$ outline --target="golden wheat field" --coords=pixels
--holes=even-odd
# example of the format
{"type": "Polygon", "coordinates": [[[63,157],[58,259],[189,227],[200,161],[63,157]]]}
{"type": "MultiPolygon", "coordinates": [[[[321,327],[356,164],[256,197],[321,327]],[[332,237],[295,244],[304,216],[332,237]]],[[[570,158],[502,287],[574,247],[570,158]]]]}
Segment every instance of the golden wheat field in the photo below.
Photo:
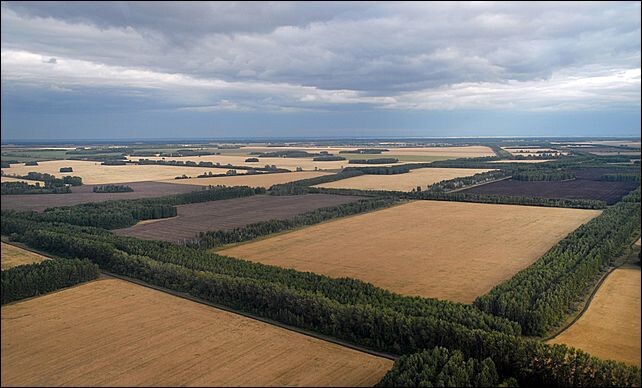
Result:
{"type": "Polygon", "coordinates": [[[222,177],[200,178],[167,180],[163,182],[170,183],[196,185],[201,185],[205,186],[212,185],[240,186],[263,187],[268,188],[273,185],[291,182],[299,180],[312,178],[332,174],[328,172],[312,171],[300,171],[302,172],[282,173],[258,174],[253,174],[238,176],[222,177]]]}
{"type": "Polygon", "coordinates": [[[5,270],[16,266],[41,262],[48,259],[48,258],[30,251],[2,242],[1,245],[1,269],[5,270]]]}
{"type": "Polygon", "coordinates": [[[386,209],[320,224],[277,236],[220,250],[220,254],[303,271],[309,271],[334,277],[353,277],[402,294],[423,296],[469,303],[515,273],[531,264],[554,244],[580,225],[598,215],[601,211],[572,209],[430,201],[416,201],[386,209]]]}
{"type": "Polygon", "coordinates": [[[392,366],[392,361],[367,354],[258,321],[116,279],[103,279],[25,301],[2,306],[2,386],[263,386],[373,386],[392,366]]]}
{"type": "Polygon", "coordinates": [[[595,356],[606,359],[610,359],[640,366],[641,362],[641,314],[640,310],[641,298],[641,273],[639,267],[617,268],[608,276],[595,295],[586,312],[573,325],[549,342],[564,344],[581,349],[595,356]]]}
{"type": "MultiPolygon", "coordinates": [[[[172,166],[146,165],[136,165],[130,164],[122,166],[103,166],[99,162],[89,161],[57,160],[53,161],[39,162],[39,166],[26,166],[23,164],[12,164],[10,168],[2,169],[8,175],[25,175],[31,171],[51,174],[57,177],[66,176],[80,176],[83,180],[83,184],[99,184],[168,180],[184,174],[191,177],[210,172],[217,174],[225,173],[228,170],[224,168],[207,168],[172,166]],[[73,172],[65,173],[59,173],[60,167],[72,167],[73,172]]],[[[245,171],[239,169],[236,173],[243,174],[245,171]]]]}
{"type": "Polygon", "coordinates": [[[333,188],[340,188],[370,190],[409,191],[419,186],[424,190],[430,185],[443,180],[448,180],[453,178],[470,176],[493,170],[484,169],[444,168],[424,168],[422,169],[415,169],[405,174],[385,175],[364,175],[322,184],[314,187],[333,188]]]}

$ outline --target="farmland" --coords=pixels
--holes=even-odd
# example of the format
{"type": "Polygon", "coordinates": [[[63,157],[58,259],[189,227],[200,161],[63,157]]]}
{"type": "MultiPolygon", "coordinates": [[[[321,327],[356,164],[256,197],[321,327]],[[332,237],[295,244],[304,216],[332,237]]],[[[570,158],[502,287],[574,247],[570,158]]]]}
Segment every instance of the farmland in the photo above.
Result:
{"type": "Polygon", "coordinates": [[[614,270],[606,279],[591,302],[587,311],[574,324],[552,340],[551,343],[560,343],[579,348],[595,356],[603,358],[621,361],[640,366],[640,340],[641,321],[640,308],[641,300],[640,293],[641,281],[640,268],[638,267],[621,268],[614,270]]]}
{"type": "Polygon", "coordinates": [[[41,211],[49,207],[69,206],[82,203],[95,202],[118,199],[148,198],[174,194],[185,193],[202,189],[202,186],[184,185],[176,185],[168,183],[156,182],[134,182],[126,184],[134,189],[134,192],[116,193],[93,193],[93,185],[86,185],[73,187],[71,193],[65,194],[37,194],[15,195],[6,195],[2,196],[1,206],[2,210],[32,211],[41,211]]]}
{"type": "Polygon", "coordinates": [[[174,184],[187,185],[199,185],[203,186],[216,185],[236,186],[247,185],[253,187],[263,187],[268,188],[273,185],[321,176],[327,175],[330,173],[317,171],[301,171],[303,172],[284,173],[254,174],[237,176],[202,178],[180,179],[167,180],[163,182],[174,184]]]}
{"type": "Polygon", "coordinates": [[[584,169],[569,170],[576,174],[576,179],[568,181],[550,181],[546,182],[536,181],[526,181],[504,180],[475,187],[462,191],[466,193],[483,194],[492,194],[516,196],[577,199],[592,199],[605,201],[609,204],[613,204],[630,191],[639,186],[639,182],[611,182],[598,180],[601,175],[618,171],[605,168],[588,168],[584,169]]]}
{"type": "Polygon", "coordinates": [[[218,253],[244,259],[337,277],[353,277],[402,294],[423,296],[468,303],[530,264],[568,233],[600,213],[596,211],[504,205],[492,205],[431,201],[417,201],[383,210],[321,224],[289,233],[223,250],[218,253]]]}
{"type": "Polygon", "coordinates": [[[21,265],[41,262],[41,261],[49,259],[48,258],[30,251],[2,242],[1,245],[1,266],[2,270],[21,265]]]}
{"type": "Polygon", "coordinates": [[[10,168],[3,169],[4,173],[8,175],[25,175],[29,172],[36,172],[52,174],[58,177],[63,176],[59,171],[61,167],[72,167],[74,171],[63,175],[80,176],[83,180],[83,184],[94,184],[117,183],[144,181],[156,181],[170,179],[183,175],[194,176],[210,172],[215,173],[225,173],[228,169],[218,168],[204,168],[177,166],[147,165],[137,165],[109,166],[101,165],[100,162],[67,160],[58,160],[54,161],[39,162],[39,166],[26,166],[22,164],[12,164],[10,168]]]}
{"type": "Polygon", "coordinates": [[[469,176],[492,170],[484,169],[439,168],[424,168],[422,169],[415,169],[405,174],[391,175],[365,175],[322,184],[316,187],[331,188],[342,188],[368,190],[381,190],[404,191],[409,191],[419,186],[424,190],[427,186],[443,180],[447,180],[459,177],[469,176]]]}
{"type": "Polygon", "coordinates": [[[274,219],[286,219],[314,209],[357,201],[360,197],[317,194],[294,196],[266,196],[266,195],[177,206],[178,210],[178,216],[172,218],[143,222],[128,228],[114,231],[120,235],[131,236],[143,239],[160,240],[175,242],[194,239],[201,232],[211,230],[230,229],[252,223],[274,219]]]}
{"type": "Polygon", "coordinates": [[[103,279],[26,301],[2,307],[2,385],[141,386],[227,386],[278,386],[293,385],[316,386],[332,385],[349,386],[373,386],[392,365],[392,361],[370,355],[264,323],[119,280],[103,279]]]}

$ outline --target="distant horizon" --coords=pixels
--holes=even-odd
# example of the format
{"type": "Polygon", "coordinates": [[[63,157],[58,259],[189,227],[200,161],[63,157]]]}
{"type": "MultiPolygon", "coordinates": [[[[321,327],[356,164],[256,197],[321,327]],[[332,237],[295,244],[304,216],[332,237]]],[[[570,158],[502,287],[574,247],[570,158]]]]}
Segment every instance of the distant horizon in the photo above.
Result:
{"type": "Polygon", "coordinates": [[[342,2],[24,2],[2,1],[1,7],[1,138],[19,140],[159,138],[408,137],[551,136],[639,136],[641,129],[641,2],[342,2]]]}

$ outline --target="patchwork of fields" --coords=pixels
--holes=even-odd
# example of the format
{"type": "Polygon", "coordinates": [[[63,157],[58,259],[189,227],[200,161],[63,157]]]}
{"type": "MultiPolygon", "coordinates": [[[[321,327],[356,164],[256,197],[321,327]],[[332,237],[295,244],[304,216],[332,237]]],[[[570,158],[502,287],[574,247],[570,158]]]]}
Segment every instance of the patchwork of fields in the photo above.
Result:
{"type": "MultiPolygon", "coordinates": [[[[22,164],[12,164],[10,168],[2,169],[6,175],[25,175],[29,172],[36,172],[52,174],[57,177],[66,176],[80,176],[85,184],[123,183],[141,181],[155,181],[171,179],[181,175],[195,176],[211,172],[215,174],[225,173],[229,168],[190,167],[155,165],[138,165],[130,164],[122,166],[106,166],[94,161],[58,160],[54,161],[39,162],[38,166],[26,166],[22,164]],[[72,167],[73,172],[65,173],[59,173],[60,167],[72,167]]],[[[240,170],[236,172],[241,174],[246,171],[240,170]]]]}
{"type": "Polygon", "coordinates": [[[593,355],[606,359],[621,361],[639,366],[641,365],[641,315],[640,311],[641,299],[641,273],[639,267],[633,267],[616,269],[609,275],[601,286],[591,302],[588,309],[576,323],[549,342],[560,343],[579,348],[593,355]]]}
{"type": "Polygon", "coordinates": [[[268,264],[323,274],[333,277],[353,277],[402,294],[423,296],[468,303],[532,263],[558,241],[581,224],[598,215],[601,211],[505,205],[495,205],[432,201],[417,201],[387,209],[325,223],[288,233],[222,250],[221,254],[268,264]]]}
{"type": "Polygon", "coordinates": [[[322,184],[314,187],[333,188],[339,188],[369,190],[409,191],[419,186],[424,190],[429,185],[445,180],[469,176],[479,173],[487,172],[493,170],[485,169],[445,168],[424,168],[422,169],[415,169],[403,174],[387,175],[364,175],[322,184]]]}
{"type": "Polygon", "coordinates": [[[263,195],[241,198],[208,202],[177,206],[178,216],[173,218],[154,220],[150,223],[144,221],[131,227],[113,231],[117,234],[152,240],[162,240],[174,242],[180,242],[193,239],[201,232],[213,230],[226,230],[252,223],[274,219],[287,219],[299,214],[319,208],[358,201],[361,197],[318,194],[307,194],[309,195],[285,196],[277,196],[263,195]]]}
{"type": "Polygon", "coordinates": [[[392,366],[392,361],[367,354],[258,321],[119,280],[105,279],[2,307],[2,386],[43,386],[271,386],[373,386],[392,366]]]}
{"type": "Polygon", "coordinates": [[[16,266],[41,262],[48,259],[48,258],[30,251],[2,242],[1,245],[1,269],[5,270],[16,266]]]}

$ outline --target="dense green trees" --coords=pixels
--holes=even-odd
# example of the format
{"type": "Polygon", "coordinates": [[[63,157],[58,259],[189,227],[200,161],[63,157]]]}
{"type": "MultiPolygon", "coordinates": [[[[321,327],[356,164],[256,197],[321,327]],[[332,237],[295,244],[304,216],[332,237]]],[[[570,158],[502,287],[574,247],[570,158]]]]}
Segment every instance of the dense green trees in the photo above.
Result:
{"type": "Polygon", "coordinates": [[[96,193],[113,193],[132,192],[135,190],[129,186],[125,185],[106,184],[108,185],[104,185],[94,186],[92,190],[96,193]]]}
{"type": "Polygon", "coordinates": [[[600,177],[600,180],[605,181],[617,182],[620,181],[625,181],[640,182],[640,176],[639,171],[637,174],[617,173],[609,174],[605,174],[600,177]]]}
{"type": "Polygon", "coordinates": [[[630,242],[631,236],[640,233],[640,203],[624,201],[606,209],[602,214],[580,227],[551,249],[535,263],[517,274],[509,280],[497,286],[487,294],[478,298],[473,304],[484,311],[519,322],[526,335],[542,335],[563,321],[572,307],[599,279],[603,272],[630,242]]]}
{"type": "Polygon", "coordinates": [[[434,349],[408,355],[401,357],[376,386],[381,387],[489,387],[496,386],[499,381],[499,377],[495,365],[491,359],[487,358],[481,361],[473,358],[466,359],[461,351],[451,351],[442,347],[435,347],[434,349]]]}
{"type": "Polygon", "coordinates": [[[16,176],[16,178],[21,178],[27,180],[44,181],[45,185],[58,186],[68,185],[75,186],[82,186],[82,178],[75,176],[65,176],[61,178],[57,178],[53,175],[45,173],[33,172],[28,172],[27,175],[21,176],[16,176]]]}
{"type": "Polygon", "coordinates": [[[397,163],[399,159],[395,158],[375,158],[371,159],[353,159],[349,160],[349,164],[386,164],[397,163]]]}
{"type": "Polygon", "coordinates": [[[322,155],[314,157],[313,157],[312,161],[339,161],[346,160],[346,158],[341,156],[333,155],[322,155]]]}
{"type": "Polygon", "coordinates": [[[59,170],[59,172],[63,173],[66,172],[73,172],[73,168],[71,167],[61,167],[59,170]]]}
{"type": "Polygon", "coordinates": [[[1,190],[1,195],[33,194],[60,194],[71,193],[71,189],[67,186],[47,186],[43,187],[39,185],[30,184],[26,182],[22,182],[3,182],[0,184],[1,190]]]}
{"type": "Polygon", "coordinates": [[[1,271],[1,276],[2,304],[42,294],[66,287],[98,278],[99,273],[97,265],[88,260],[73,260],[62,259],[58,260],[46,260],[41,263],[22,265],[1,271]]]}

